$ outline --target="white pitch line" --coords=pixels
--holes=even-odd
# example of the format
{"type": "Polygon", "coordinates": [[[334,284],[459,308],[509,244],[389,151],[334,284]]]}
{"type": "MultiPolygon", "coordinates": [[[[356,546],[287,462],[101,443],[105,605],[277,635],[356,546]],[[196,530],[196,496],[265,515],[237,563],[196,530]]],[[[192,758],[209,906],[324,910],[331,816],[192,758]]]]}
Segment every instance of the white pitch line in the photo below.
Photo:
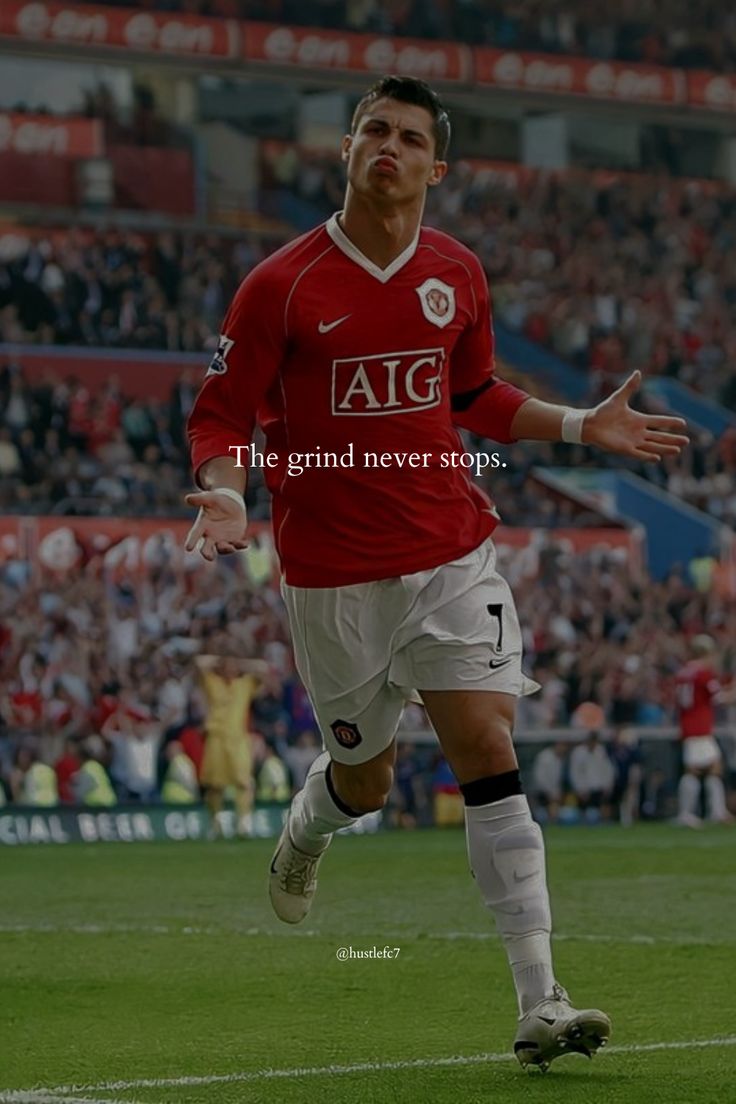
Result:
{"type": "Polygon", "coordinates": [[[82,1097],[65,1095],[60,1095],[58,1090],[53,1090],[39,1091],[13,1091],[0,1094],[0,1104],[134,1104],[134,1102],[117,1100],[107,1097],[103,1100],[96,1100],[88,1096],[82,1097]]]}
{"type": "MultiPolygon", "coordinates": [[[[50,1104],[69,1104],[63,1094],[118,1092],[133,1089],[159,1089],[204,1086],[219,1084],[250,1083],[268,1080],[399,1071],[407,1070],[470,1066],[515,1061],[511,1053],[492,1053],[465,1056],[359,1063],[344,1065],[275,1069],[173,1078],[147,1078],[104,1082],[86,1085],[63,1086],[45,1091],[61,1094],[62,1100],[57,1096],[50,1097],[50,1104]]],[[[718,1038],[615,1046],[606,1048],[606,1055],[619,1055],[736,1046],[736,1034],[718,1038]]],[[[101,1102],[86,1100],[79,1104],[101,1104],[101,1102]]],[[[121,1104],[116,1102],[107,1101],[103,1104],[121,1104]]]]}
{"type": "MultiPolygon", "coordinates": [[[[46,1092],[20,1091],[15,1091],[0,1095],[0,1103],[5,1104],[37,1104],[66,1104],[68,1102],[77,1101],[81,1098],[60,1097],[54,1093],[46,1092]]],[[[89,1098],[83,1098],[86,1104],[90,1104],[89,1098]]]]}
{"type": "MultiPolygon", "coordinates": [[[[339,939],[339,933],[327,932],[311,929],[279,931],[254,927],[246,929],[230,928],[220,926],[115,924],[106,925],[92,924],[0,924],[0,934],[45,934],[102,935],[127,934],[154,935],[216,936],[229,935],[241,938],[254,937],[280,939],[309,938],[339,939]]],[[[732,946],[736,941],[732,939],[713,939],[697,936],[654,936],[647,934],[615,935],[604,933],[580,934],[554,932],[552,938],[557,941],[650,946],[664,945],[679,946],[732,946]]],[[[441,941],[498,941],[500,937],[492,929],[481,932],[459,931],[419,933],[389,930],[381,932],[376,936],[372,933],[364,933],[359,939],[395,939],[441,941]]]]}

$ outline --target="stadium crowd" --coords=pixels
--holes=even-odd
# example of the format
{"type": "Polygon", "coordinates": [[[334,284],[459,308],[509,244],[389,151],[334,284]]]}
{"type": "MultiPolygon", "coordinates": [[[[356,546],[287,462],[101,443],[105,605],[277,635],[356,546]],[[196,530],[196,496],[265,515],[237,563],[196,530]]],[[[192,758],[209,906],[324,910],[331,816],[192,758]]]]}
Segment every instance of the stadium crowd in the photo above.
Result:
{"type": "MultiPolygon", "coordinates": [[[[721,0],[706,0],[698,6],[697,22],[693,22],[691,9],[681,0],[625,0],[614,9],[601,0],[585,3],[581,0],[520,0],[514,4],[504,0],[392,0],[149,0],[138,7],[342,30],[433,39],[453,40],[505,49],[519,49],[696,68],[736,69],[736,20],[732,8],[721,0]]],[[[107,0],[113,4],[130,7],[130,0],[107,0]]]]}
{"type": "Polygon", "coordinates": [[[218,332],[226,305],[242,279],[264,255],[264,247],[255,238],[229,238],[218,235],[165,232],[151,236],[115,229],[98,232],[74,227],[70,230],[25,234],[16,229],[0,238],[0,341],[87,345],[92,346],[197,351],[206,349],[218,332]]]}
{"type": "MultiPolygon", "coordinates": [[[[312,708],[293,667],[285,613],[277,588],[263,578],[256,583],[243,558],[205,567],[193,557],[174,559],[162,546],[138,573],[111,565],[92,546],[80,565],[65,572],[37,564],[32,570],[20,555],[7,555],[0,571],[0,773],[5,800],[23,795],[25,773],[38,762],[75,774],[74,762],[94,760],[110,772],[116,799],[146,800],[161,793],[172,743],[198,764],[207,712],[194,657],[201,654],[261,657],[266,664],[251,706],[250,731],[255,734],[258,765],[275,753],[295,780],[318,745],[312,708]]],[[[724,671],[736,671],[736,601],[675,572],[660,584],[636,573],[627,559],[599,551],[576,555],[551,541],[539,553],[534,579],[519,574],[516,554],[501,550],[501,568],[513,583],[523,629],[527,668],[541,685],[540,693],[520,701],[519,727],[546,730],[571,722],[589,728],[580,712],[596,702],[600,716],[595,729],[655,725],[674,720],[673,679],[687,656],[689,639],[706,629],[717,643],[724,671]]],[[[412,729],[427,727],[422,710],[410,706],[404,723],[412,729]]]]}
{"type": "MultiPolygon", "coordinates": [[[[314,719],[292,664],[284,613],[276,590],[252,579],[241,560],[208,571],[160,558],[135,577],[108,571],[92,549],[85,565],[62,576],[10,556],[0,566],[0,784],[4,799],[21,800],[43,768],[54,766],[58,794],[82,799],[71,778],[105,772],[112,800],[163,797],[171,764],[183,754],[197,769],[206,709],[192,657],[199,653],[263,656],[269,665],[250,710],[258,769],[278,758],[294,785],[317,746],[314,719]]],[[[630,366],[669,374],[733,406],[736,290],[736,205],[732,191],[630,178],[525,173],[513,184],[506,175],[459,165],[431,198],[430,220],[469,241],[488,269],[499,319],[589,372],[590,400],[598,400],[630,366]]],[[[542,730],[569,723],[584,702],[596,702],[614,731],[674,720],[672,682],[694,635],[705,630],[717,640],[725,670],[736,670],[736,602],[716,590],[705,563],[654,584],[611,555],[573,556],[553,545],[542,552],[535,580],[518,576],[513,559],[501,567],[515,585],[528,665],[542,691],[520,705],[519,725],[542,730]]],[[[243,277],[271,247],[254,237],[176,232],[152,234],[78,228],[63,232],[17,230],[0,238],[0,341],[201,351],[204,367],[228,300],[243,277]]],[[[202,374],[185,371],[167,400],[132,398],[115,376],[94,392],[77,379],[47,375],[31,384],[17,364],[0,364],[0,508],[5,512],[177,516],[190,481],[183,426],[202,374]]],[[[509,448],[507,469],[490,474],[487,487],[508,525],[550,526],[585,523],[534,483],[535,465],[606,463],[583,450],[537,445],[509,448]]],[[[703,438],[677,460],[640,472],[736,527],[736,434],[726,432],[717,444],[703,438]]],[[[399,821],[421,820],[432,799],[447,798],[441,818],[456,816],[454,784],[441,763],[409,745],[401,754],[395,808],[399,821]]],[[[586,809],[582,752],[555,767],[551,750],[545,770],[560,773],[560,790],[539,805],[586,809]]],[[[334,158],[310,163],[311,181],[280,179],[318,206],[333,201],[334,158]]],[[[637,757],[615,739],[595,809],[622,802],[616,756],[635,767],[637,757]]],[[[248,491],[252,519],[268,518],[268,499],[257,473],[248,491]]],[[[427,720],[413,709],[406,723],[421,729],[427,720]]],[[[604,763],[596,746],[588,758],[604,763]]]]}
{"type": "MultiPolygon", "coordinates": [[[[633,368],[673,377],[733,408],[736,404],[736,377],[731,370],[736,354],[736,192],[731,188],[644,177],[574,172],[564,175],[528,171],[513,175],[460,163],[453,167],[442,187],[429,192],[428,221],[460,237],[478,254],[489,276],[497,320],[596,376],[617,376],[633,368]]],[[[94,232],[78,228],[63,232],[14,232],[0,239],[0,340],[196,351],[211,347],[226,306],[242,278],[278,241],[266,245],[254,236],[230,237],[179,232],[146,235],[116,230],[94,232]]],[[[316,221],[334,207],[332,187],[316,188],[309,184],[316,221]]],[[[309,162],[309,177],[334,180],[335,158],[309,162]]],[[[297,161],[278,187],[304,192],[303,170],[297,161]]]]}
{"type": "MultiPolygon", "coordinates": [[[[17,366],[0,364],[0,511],[18,514],[92,514],[112,516],[187,515],[182,496],[190,489],[189,461],[185,442],[185,418],[198,388],[201,373],[186,368],[173,388],[168,402],[153,398],[142,399],[126,396],[118,376],[110,376],[97,394],[74,378],[61,379],[49,371],[43,379],[31,385],[17,366]]],[[[590,515],[574,513],[568,503],[540,493],[534,470],[559,465],[622,466],[613,459],[586,449],[527,443],[506,449],[506,469],[494,469],[482,480],[506,524],[553,527],[590,524],[590,515]]],[[[667,461],[662,467],[631,465],[632,469],[736,529],[736,433],[728,432],[716,444],[703,438],[676,461],[667,461]]],[[[270,517],[270,500],[264,486],[262,472],[256,468],[249,483],[248,504],[253,521],[270,517]]],[[[478,453],[488,449],[481,438],[468,437],[468,448],[478,453]]]]}
{"type": "Polygon", "coordinates": [[[477,171],[460,164],[431,196],[429,218],[459,236],[477,252],[489,276],[496,314],[508,327],[553,350],[565,360],[594,372],[617,374],[635,368],[673,377],[733,408],[736,403],[736,379],[731,369],[736,353],[736,269],[732,244],[736,239],[736,193],[733,189],[643,177],[575,172],[562,176],[534,171],[512,180],[502,173],[477,171]]]}
{"type": "MultiPolygon", "coordinates": [[[[564,173],[453,163],[441,187],[428,192],[427,222],[461,239],[478,254],[488,275],[496,320],[586,372],[593,399],[604,381],[639,367],[646,374],[673,377],[731,409],[736,408],[736,374],[731,370],[736,354],[736,263],[732,246],[736,239],[736,190],[724,184],[643,175],[575,170],[564,173]]],[[[315,206],[324,218],[334,209],[336,160],[331,154],[292,158],[286,148],[283,165],[273,153],[264,170],[268,188],[284,188],[315,206]]]]}

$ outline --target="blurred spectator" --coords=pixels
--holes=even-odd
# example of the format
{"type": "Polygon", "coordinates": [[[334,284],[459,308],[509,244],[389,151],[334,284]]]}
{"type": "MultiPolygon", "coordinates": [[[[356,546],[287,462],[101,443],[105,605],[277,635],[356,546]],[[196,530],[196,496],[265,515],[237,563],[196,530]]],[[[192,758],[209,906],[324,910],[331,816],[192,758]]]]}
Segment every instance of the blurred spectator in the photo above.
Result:
{"type": "Polygon", "coordinates": [[[415,746],[407,742],[399,742],[397,746],[397,754],[394,777],[394,792],[391,802],[398,826],[404,828],[416,828],[423,802],[420,770],[415,746]]]}
{"type": "Polygon", "coordinates": [[[617,809],[620,823],[625,826],[629,826],[639,818],[643,775],[641,763],[641,756],[637,743],[636,731],[626,728],[616,728],[608,748],[608,752],[614,767],[614,781],[611,799],[613,807],[617,809]]]}
{"type": "Polygon", "coordinates": [[[167,744],[165,751],[167,765],[161,790],[162,801],[167,804],[192,804],[199,801],[200,791],[196,769],[193,762],[185,753],[182,744],[178,741],[172,741],[167,744]]]}
{"type": "Polygon", "coordinates": [[[610,815],[610,802],[615,778],[613,766],[597,731],[591,731],[580,744],[574,747],[570,755],[569,772],[571,789],[586,819],[593,822],[601,818],[608,819],[610,815]]]}
{"type": "Polygon", "coordinates": [[[204,735],[198,724],[193,724],[190,716],[178,732],[178,740],[185,754],[194,765],[198,780],[201,775],[201,766],[204,754],[205,740],[204,735]]]}
{"type": "Polygon", "coordinates": [[[263,741],[263,757],[257,771],[256,780],[256,800],[265,803],[287,803],[292,795],[292,788],[287,765],[279,756],[271,741],[263,741]]]}
{"type": "Polygon", "coordinates": [[[321,742],[316,732],[311,728],[300,731],[293,745],[286,745],[284,752],[284,757],[290,773],[292,786],[294,794],[303,788],[309,768],[321,750],[321,742]]]}
{"type": "Polygon", "coordinates": [[[74,794],[76,803],[94,807],[111,807],[117,803],[117,798],[103,761],[106,756],[105,744],[100,736],[89,736],[80,747],[82,765],[74,776],[73,783],[74,794]]]}
{"type": "Polygon", "coordinates": [[[36,751],[31,746],[27,745],[19,748],[16,754],[15,763],[10,779],[10,787],[13,800],[16,804],[39,807],[51,807],[57,805],[59,800],[56,775],[52,767],[41,761],[36,751]]]}
{"type": "Polygon", "coordinates": [[[641,792],[641,814],[643,819],[659,820],[668,815],[670,794],[666,782],[666,777],[663,770],[656,768],[644,774],[641,792]]]}
{"type": "Polygon", "coordinates": [[[464,822],[464,801],[456,779],[449,765],[444,757],[440,755],[437,760],[433,771],[431,783],[433,799],[433,823],[437,827],[461,826],[464,822]]]}
{"type": "Polygon", "coordinates": [[[532,769],[532,799],[538,808],[534,810],[538,819],[548,819],[554,823],[557,819],[559,810],[565,799],[568,745],[565,741],[557,741],[554,745],[543,749],[536,755],[532,769]]]}
{"type": "Polygon", "coordinates": [[[74,785],[74,778],[82,765],[82,760],[80,756],[77,740],[69,738],[65,742],[63,754],[57,761],[54,768],[56,773],[59,797],[60,802],[67,804],[73,804],[75,800],[74,785]]]}
{"type": "Polygon", "coordinates": [[[103,725],[102,734],[112,747],[113,755],[110,771],[120,801],[150,802],[156,792],[157,774],[157,757],[161,736],[160,727],[145,708],[135,704],[125,705],[115,711],[103,725]]]}
{"type": "Polygon", "coordinates": [[[21,457],[18,449],[12,439],[9,428],[0,428],[0,478],[5,477],[14,476],[20,474],[22,468],[21,457]]]}

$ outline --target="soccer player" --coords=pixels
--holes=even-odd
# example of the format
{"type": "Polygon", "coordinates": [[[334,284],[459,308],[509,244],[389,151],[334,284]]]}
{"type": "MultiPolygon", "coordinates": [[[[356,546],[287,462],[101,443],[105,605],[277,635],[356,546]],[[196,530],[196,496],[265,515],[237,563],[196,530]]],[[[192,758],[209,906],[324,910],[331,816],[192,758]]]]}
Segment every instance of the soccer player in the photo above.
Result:
{"type": "Polygon", "coordinates": [[[521,670],[521,636],[510,588],[496,572],[491,534],[499,517],[456,458],[463,452],[457,426],[502,442],[526,439],[579,441],[650,462],[679,452],[686,440],[681,419],[637,413],[627,405],[640,380],[636,373],[606,401],[586,412],[538,401],[495,376],[488,286],[478,258],[450,236],[421,226],[426,189],[440,184],[446,172],[450,122],[435,92],[419,80],[386,76],[361,99],[342,147],[348,182],[343,211],[262,262],[245,278],[227,314],[220,342],[189,421],[195,479],[202,490],[186,498],[199,512],[186,543],[208,560],[246,546],[245,473],[233,448],[248,449],[256,420],[266,433],[265,474],[273,496],[273,522],[298,670],[309,691],[326,745],[294,800],[271,866],[270,895],[279,918],[296,924],[307,915],[315,892],[317,867],[336,830],[383,806],[392,788],[396,728],[406,699],[418,691],[464,796],[470,863],[481,894],[496,918],[513,973],[520,1013],[515,1049],[521,1064],[542,1067],[571,1049],[590,1055],[609,1038],[610,1020],[600,1010],[575,1011],[553,973],[543,840],[522,791],[512,739],[515,700],[530,687],[521,670]],[[333,452],[331,467],[304,459],[333,452]]]}
{"type": "Polygon", "coordinates": [[[200,780],[205,791],[205,800],[210,816],[210,838],[216,838],[223,832],[220,818],[226,789],[233,786],[238,835],[249,836],[254,792],[251,741],[245,729],[253,697],[257,690],[260,679],[269,669],[263,660],[244,659],[228,656],[200,655],[195,660],[207,702],[206,737],[200,780]]]}
{"type": "Polygon", "coordinates": [[[676,692],[682,748],[683,770],[678,789],[678,822],[686,827],[702,828],[702,818],[698,815],[702,783],[704,783],[708,820],[726,823],[733,820],[727,809],[722,772],[722,755],[713,734],[715,723],[715,703],[736,701],[736,686],[724,687],[715,667],[714,660],[716,647],[713,639],[704,633],[694,637],[691,647],[693,657],[676,676],[676,692]]]}

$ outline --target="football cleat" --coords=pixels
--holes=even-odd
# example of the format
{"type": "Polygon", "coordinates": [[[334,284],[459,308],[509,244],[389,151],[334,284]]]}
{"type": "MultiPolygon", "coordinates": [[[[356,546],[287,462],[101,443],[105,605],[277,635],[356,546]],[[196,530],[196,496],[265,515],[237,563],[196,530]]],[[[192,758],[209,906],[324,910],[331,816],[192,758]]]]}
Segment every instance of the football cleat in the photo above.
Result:
{"type": "Polygon", "coordinates": [[[269,893],[272,906],[277,916],[286,923],[296,924],[302,921],[309,912],[317,886],[317,869],[324,851],[317,855],[310,855],[298,849],[293,843],[286,822],[270,865],[269,893]]]}
{"type": "Polygon", "coordinates": [[[556,984],[551,995],[539,1002],[520,1019],[514,1046],[514,1052],[523,1068],[536,1067],[545,1073],[554,1059],[569,1053],[580,1053],[591,1059],[596,1051],[607,1044],[611,1030],[610,1018],[603,1012],[596,1009],[576,1010],[571,1006],[567,993],[561,986],[556,984]]]}

